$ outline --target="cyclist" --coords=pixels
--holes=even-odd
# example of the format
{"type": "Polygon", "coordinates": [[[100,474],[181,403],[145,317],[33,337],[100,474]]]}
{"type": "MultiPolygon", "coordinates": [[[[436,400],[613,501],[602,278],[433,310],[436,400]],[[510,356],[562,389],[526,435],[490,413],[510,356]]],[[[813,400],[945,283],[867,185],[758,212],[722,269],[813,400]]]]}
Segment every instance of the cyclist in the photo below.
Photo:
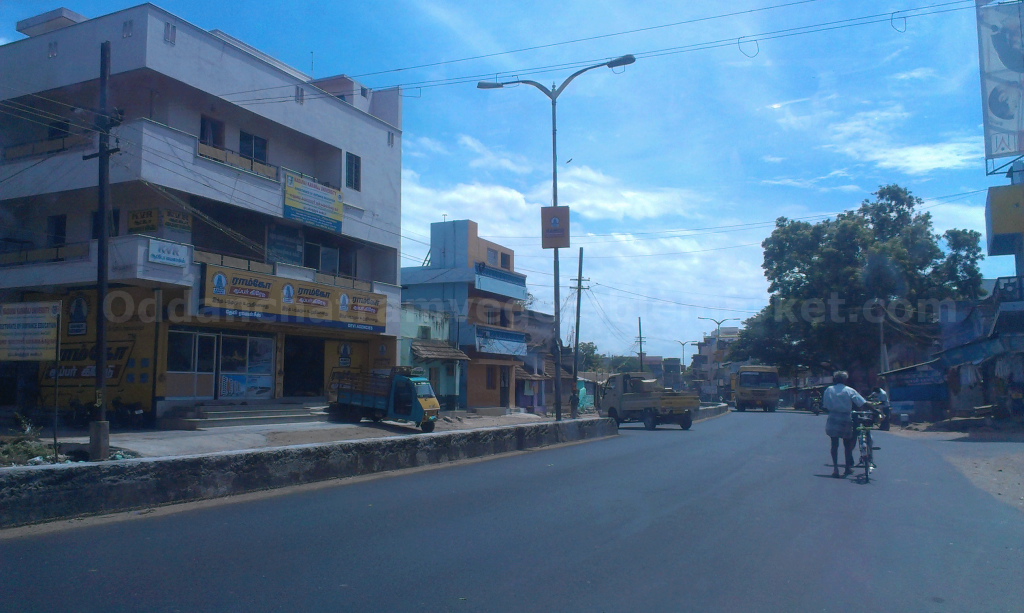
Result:
{"type": "Polygon", "coordinates": [[[834,468],[832,476],[836,478],[840,477],[838,466],[838,452],[839,438],[843,439],[845,458],[845,476],[853,474],[853,450],[855,443],[855,436],[851,414],[854,408],[860,408],[866,403],[865,399],[854,389],[846,385],[849,379],[847,371],[836,371],[833,376],[834,384],[826,389],[823,396],[823,406],[829,413],[825,430],[831,441],[831,454],[834,468]]]}
{"type": "Polygon", "coordinates": [[[869,398],[869,402],[873,402],[877,411],[881,411],[881,421],[878,429],[881,431],[888,431],[890,428],[890,421],[891,409],[887,392],[879,385],[869,398]]]}

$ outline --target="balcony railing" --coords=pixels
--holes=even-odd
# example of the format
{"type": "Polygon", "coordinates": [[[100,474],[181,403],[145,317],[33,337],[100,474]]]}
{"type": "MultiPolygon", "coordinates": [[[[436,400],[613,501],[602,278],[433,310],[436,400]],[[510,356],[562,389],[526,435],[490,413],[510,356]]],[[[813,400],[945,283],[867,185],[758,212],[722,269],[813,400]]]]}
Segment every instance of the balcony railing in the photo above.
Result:
{"type": "Polygon", "coordinates": [[[11,161],[29,157],[55,153],[75,148],[83,148],[92,144],[93,140],[91,135],[83,134],[79,135],[70,135],[60,138],[43,140],[4,148],[3,161],[11,161]]]}
{"type": "Polygon", "coordinates": [[[198,154],[203,157],[221,162],[274,180],[278,180],[278,167],[263,163],[230,150],[199,142],[198,147],[198,154]]]}
{"type": "Polygon", "coordinates": [[[69,244],[54,247],[24,250],[0,253],[0,267],[14,266],[65,261],[88,258],[90,253],[90,242],[69,244]]]}
{"type": "MultiPolygon", "coordinates": [[[[252,260],[195,249],[193,253],[193,263],[204,263],[264,274],[275,274],[274,265],[252,260]]],[[[333,285],[342,288],[368,292],[374,292],[374,284],[369,281],[359,280],[351,277],[322,274],[314,272],[310,269],[312,274],[310,280],[320,284],[333,285]]]]}

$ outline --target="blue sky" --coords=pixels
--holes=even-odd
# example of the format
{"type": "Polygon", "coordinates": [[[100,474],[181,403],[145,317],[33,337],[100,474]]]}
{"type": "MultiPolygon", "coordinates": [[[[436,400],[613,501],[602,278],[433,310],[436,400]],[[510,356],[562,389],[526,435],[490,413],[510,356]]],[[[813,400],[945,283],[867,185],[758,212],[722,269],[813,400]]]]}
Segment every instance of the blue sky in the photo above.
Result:
{"type": "MultiPolygon", "coordinates": [[[[360,77],[372,87],[499,73],[523,74],[533,68],[614,57],[721,40],[719,48],[642,58],[622,71],[594,70],[574,81],[559,99],[559,201],[572,207],[574,248],[562,252],[563,299],[576,269],[577,247],[585,247],[584,273],[592,288],[584,297],[581,337],[612,353],[632,352],[638,315],[643,317],[648,353],[678,356],[679,342],[696,339],[714,327],[696,317],[747,317],[767,303],[759,243],[770,233],[774,218],[826,215],[856,206],[881,184],[899,183],[925,199],[939,232],[952,226],[984,230],[984,188],[1008,182],[985,174],[975,18],[968,1],[945,6],[962,10],[846,28],[751,43],[757,34],[927,6],[943,0],[808,0],[797,5],[474,60],[360,77]]],[[[221,29],[307,72],[314,51],[316,76],[371,73],[543,45],[790,3],[794,0],[693,0],[681,2],[599,0],[458,2],[397,0],[390,3],[280,2],[166,0],[157,4],[206,29],[221,29]]],[[[413,265],[425,255],[429,222],[467,217],[479,221],[481,234],[514,249],[540,309],[552,310],[551,254],[538,248],[539,207],[550,203],[550,107],[547,98],[528,86],[483,92],[470,83],[405,90],[403,148],[403,264],[413,265]]],[[[14,22],[57,6],[34,1],[0,0],[0,39],[17,40],[14,22]]],[[[63,5],[87,16],[100,15],[135,3],[67,0],[63,5]]],[[[989,277],[1013,274],[1012,257],[988,258],[982,270],[989,277]]],[[[531,76],[547,83],[567,77],[571,68],[531,76]]]]}

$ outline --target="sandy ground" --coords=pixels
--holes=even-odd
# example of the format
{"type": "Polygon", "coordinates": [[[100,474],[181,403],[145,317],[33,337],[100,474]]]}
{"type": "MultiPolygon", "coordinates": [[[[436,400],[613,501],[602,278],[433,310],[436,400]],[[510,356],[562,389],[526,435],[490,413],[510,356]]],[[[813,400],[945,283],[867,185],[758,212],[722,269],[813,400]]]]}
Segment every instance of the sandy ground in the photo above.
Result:
{"type": "MultiPolygon", "coordinates": [[[[419,429],[407,424],[385,421],[378,423],[363,421],[360,425],[323,422],[220,427],[194,431],[146,431],[111,433],[110,446],[132,451],[144,457],[163,457],[271,447],[417,434],[419,429]]],[[[436,432],[549,421],[554,418],[531,414],[518,413],[504,416],[443,416],[436,426],[436,432]]],[[[88,436],[60,437],[60,443],[88,444],[88,436]]]]}
{"type": "Polygon", "coordinates": [[[951,423],[952,431],[943,431],[941,427],[929,427],[933,431],[893,428],[891,432],[899,436],[935,441],[940,444],[935,446],[943,458],[955,467],[977,487],[989,493],[999,500],[1024,512],[1024,424],[1013,422],[990,426],[974,423],[951,423]]]}

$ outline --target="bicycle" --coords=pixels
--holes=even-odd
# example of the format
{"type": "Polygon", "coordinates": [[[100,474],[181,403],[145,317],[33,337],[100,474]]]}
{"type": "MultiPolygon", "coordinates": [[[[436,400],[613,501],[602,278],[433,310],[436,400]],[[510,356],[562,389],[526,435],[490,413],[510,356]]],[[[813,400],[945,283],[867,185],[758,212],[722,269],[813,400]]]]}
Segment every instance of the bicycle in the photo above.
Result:
{"type": "Polygon", "coordinates": [[[870,410],[862,411],[853,411],[851,415],[855,432],[857,433],[858,447],[860,455],[860,459],[858,466],[864,466],[864,477],[865,483],[870,483],[870,473],[875,467],[873,460],[873,451],[879,449],[873,446],[871,431],[878,416],[878,411],[872,406],[870,410]]]}

